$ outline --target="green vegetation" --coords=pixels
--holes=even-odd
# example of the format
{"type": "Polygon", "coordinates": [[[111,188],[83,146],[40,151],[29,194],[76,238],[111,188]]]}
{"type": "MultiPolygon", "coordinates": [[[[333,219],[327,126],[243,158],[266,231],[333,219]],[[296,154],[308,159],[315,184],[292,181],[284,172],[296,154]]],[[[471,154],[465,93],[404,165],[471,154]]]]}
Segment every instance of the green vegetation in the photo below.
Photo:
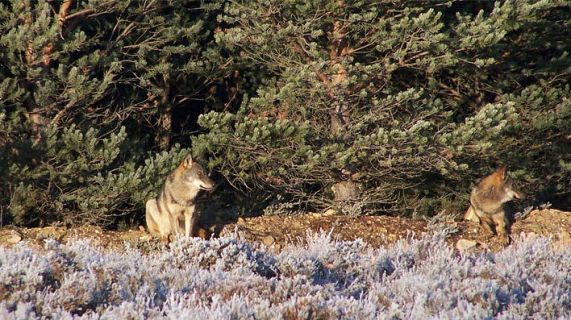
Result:
{"type": "Polygon", "coordinates": [[[220,176],[226,190],[240,191],[261,208],[280,199],[303,209],[318,210],[337,205],[344,213],[428,215],[447,206],[459,210],[464,207],[471,182],[487,174],[500,164],[508,165],[516,182],[536,201],[569,199],[571,187],[571,33],[571,7],[567,1],[530,1],[468,2],[398,1],[383,3],[364,1],[161,1],[75,0],[58,1],[13,1],[0,5],[0,211],[3,223],[32,224],[57,222],[111,224],[119,218],[140,219],[146,199],[156,193],[166,175],[189,149],[220,176]],[[350,179],[358,188],[356,206],[348,207],[333,200],[332,186],[350,179]]]}

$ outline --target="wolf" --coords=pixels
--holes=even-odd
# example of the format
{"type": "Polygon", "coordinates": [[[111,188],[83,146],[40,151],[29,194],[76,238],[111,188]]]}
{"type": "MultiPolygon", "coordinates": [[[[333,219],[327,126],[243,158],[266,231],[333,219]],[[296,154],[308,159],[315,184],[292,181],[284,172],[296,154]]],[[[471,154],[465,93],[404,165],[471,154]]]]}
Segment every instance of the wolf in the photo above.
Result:
{"type": "Polygon", "coordinates": [[[506,229],[509,224],[509,220],[505,210],[503,204],[514,199],[524,199],[525,195],[514,188],[511,178],[506,173],[506,167],[502,166],[497,171],[486,177],[472,189],[470,199],[470,206],[466,212],[464,218],[466,220],[477,222],[487,231],[491,234],[496,234],[501,237],[504,242],[509,241],[506,229]]]}
{"type": "Polygon", "coordinates": [[[188,237],[193,235],[198,216],[195,210],[195,200],[200,190],[211,191],[215,186],[214,181],[209,178],[202,166],[193,160],[189,153],[181,163],[167,178],[158,196],[146,202],[146,221],[147,227],[151,235],[160,237],[162,242],[168,242],[170,235],[179,234],[183,234],[188,237]]]}

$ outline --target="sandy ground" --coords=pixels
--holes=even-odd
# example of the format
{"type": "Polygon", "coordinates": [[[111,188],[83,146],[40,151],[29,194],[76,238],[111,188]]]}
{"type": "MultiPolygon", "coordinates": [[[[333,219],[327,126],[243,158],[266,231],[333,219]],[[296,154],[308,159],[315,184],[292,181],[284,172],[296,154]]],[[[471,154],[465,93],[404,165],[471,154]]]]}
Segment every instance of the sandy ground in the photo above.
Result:
{"type": "MultiPolygon", "coordinates": [[[[331,232],[332,236],[344,240],[362,239],[373,246],[388,245],[398,240],[411,236],[419,236],[424,233],[442,229],[449,230],[448,242],[461,250],[470,250],[474,249],[495,250],[502,248],[501,241],[486,234],[474,223],[462,221],[461,217],[442,217],[438,222],[386,216],[370,216],[350,217],[309,213],[295,216],[267,216],[251,218],[240,218],[235,222],[200,227],[199,235],[204,238],[236,233],[248,241],[255,243],[262,243],[277,250],[292,242],[299,242],[305,239],[308,232],[317,232],[321,231],[331,232]]],[[[96,226],[83,226],[78,228],[53,227],[35,228],[26,228],[6,227],[0,228],[0,245],[11,246],[24,242],[33,247],[41,249],[45,240],[50,238],[64,243],[74,239],[87,238],[102,249],[121,250],[127,246],[136,247],[148,252],[167,248],[148,234],[142,226],[136,229],[124,231],[108,231],[96,226]]],[[[531,211],[525,218],[515,221],[511,229],[512,238],[522,234],[552,236],[552,240],[556,248],[571,249],[571,213],[552,209],[531,211]]]]}

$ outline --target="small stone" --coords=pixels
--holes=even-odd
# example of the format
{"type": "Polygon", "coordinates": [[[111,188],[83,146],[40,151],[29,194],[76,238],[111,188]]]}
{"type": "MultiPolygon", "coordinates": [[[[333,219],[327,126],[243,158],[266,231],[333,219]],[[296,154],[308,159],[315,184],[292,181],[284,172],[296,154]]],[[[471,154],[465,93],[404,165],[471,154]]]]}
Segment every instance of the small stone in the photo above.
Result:
{"type": "Polygon", "coordinates": [[[338,215],[338,214],[337,210],[333,209],[329,209],[327,210],[321,214],[323,215],[321,216],[333,216],[338,215]]]}
{"type": "Polygon", "coordinates": [[[478,243],[476,241],[464,239],[461,239],[457,241],[456,246],[455,246],[457,250],[461,252],[465,252],[472,249],[476,247],[478,243]]]}
{"type": "Polygon", "coordinates": [[[269,235],[262,238],[262,242],[267,246],[272,246],[275,242],[275,240],[273,236],[269,235]]]}
{"type": "Polygon", "coordinates": [[[11,244],[15,244],[21,241],[22,240],[22,236],[19,234],[15,232],[14,232],[7,238],[7,242],[11,244]]]}

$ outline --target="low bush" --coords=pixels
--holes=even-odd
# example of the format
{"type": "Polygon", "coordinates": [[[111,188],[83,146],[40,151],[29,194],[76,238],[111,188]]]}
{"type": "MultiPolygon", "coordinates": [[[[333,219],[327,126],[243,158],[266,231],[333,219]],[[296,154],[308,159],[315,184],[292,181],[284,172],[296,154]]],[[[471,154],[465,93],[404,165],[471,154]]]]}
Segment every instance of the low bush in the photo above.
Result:
{"type": "Polygon", "coordinates": [[[502,252],[459,254],[446,245],[443,234],[436,234],[416,239],[401,240],[395,246],[374,248],[359,240],[348,242],[338,241],[325,234],[308,235],[307,244],[290,245],[277,255],[263,247],[256,247],[232,236],[213,240],[181,239],[172,244],[171,249],[145,255],[130,247],[120,252],[102,252],[86,241],[77,241],[64,245],[52,240],[47,240],[44,249],[35,251],[21,244],[13,248],[0,248],[0,319],[33,319],[42,317],[64,319],[110,319],[143,318],[166,319],[178,318],[193,319],[389,319],[432,318],[438,319],[481,318],[513,319],[518,318],[568,318],[571,314],[571,283],[567,274],[571,268],[571,250],[555,251],[547,238],[520,238],[502,252]]]}

